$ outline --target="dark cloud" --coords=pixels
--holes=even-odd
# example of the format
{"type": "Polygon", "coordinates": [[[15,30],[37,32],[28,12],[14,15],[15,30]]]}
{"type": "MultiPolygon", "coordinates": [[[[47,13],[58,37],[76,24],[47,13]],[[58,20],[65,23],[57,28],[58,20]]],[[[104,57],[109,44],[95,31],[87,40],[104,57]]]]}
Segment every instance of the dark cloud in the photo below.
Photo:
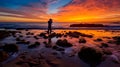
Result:
{"type": "Polygon", "coordinates": [[[36,15],[42,15],[46,14],[49,4],[56,2],[58,0],[0,0],[0,12],[5,12],[2,14],[0,14],[0,16],[7,16],[16,17],[31,18],[37,18],[35,19],[39,18],[37,19],[41,18],[36,15]],[[5,15],[9,13],[12,15],[5,15]],[[20,16],[21,15],[23,16],[20,16]]]}

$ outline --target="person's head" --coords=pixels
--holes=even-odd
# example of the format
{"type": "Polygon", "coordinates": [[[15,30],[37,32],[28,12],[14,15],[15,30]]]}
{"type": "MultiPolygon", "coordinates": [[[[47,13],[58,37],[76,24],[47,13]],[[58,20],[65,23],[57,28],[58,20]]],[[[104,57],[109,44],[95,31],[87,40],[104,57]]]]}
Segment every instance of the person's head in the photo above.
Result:
{"type": "Polygon", "coordinates": [[[52,23],[53,22],[51,18],[50,18],[48,22],[48,23],[52,23]]]}
{"type": "Polygon", "coordinates": [[[51,17],[49,20],[50,21],[52,21],[51,17]]]}

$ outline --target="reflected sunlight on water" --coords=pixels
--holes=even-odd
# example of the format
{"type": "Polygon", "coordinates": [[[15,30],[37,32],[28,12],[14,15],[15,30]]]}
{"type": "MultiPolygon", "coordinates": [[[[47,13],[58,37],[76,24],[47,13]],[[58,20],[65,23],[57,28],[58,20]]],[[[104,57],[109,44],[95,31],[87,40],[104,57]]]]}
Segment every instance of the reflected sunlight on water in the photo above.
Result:
{"type": "MultiPolygon", "coordinates": [[[[75,31],[87,34],[95,35],[93,36],[97,37],[103,37],[108,36],[109,37],[116,36],[120,35],[120,30],[53,30],[54,32],[59,33],[64,33],[64,31],[69,32],[70,31],[74,32],[75,31]]],[[[34,34],[39,34],[40,32],[44,32],[45,30],[31,30],[29,31],[36,33],[34,34]]],[[[46,30],[46,31],[47,31],[48,30],[46,30]]]]}

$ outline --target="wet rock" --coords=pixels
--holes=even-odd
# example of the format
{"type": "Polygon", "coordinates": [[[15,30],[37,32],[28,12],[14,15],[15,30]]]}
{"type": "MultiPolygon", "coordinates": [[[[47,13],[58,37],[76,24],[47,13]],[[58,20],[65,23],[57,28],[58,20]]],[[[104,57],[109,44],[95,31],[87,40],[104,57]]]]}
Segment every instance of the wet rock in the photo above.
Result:
{"type": "Polygon", "coordinates": [[[57,55],[59,53],[55,52],[52,52],[53,55],[57,55]]]}
{"type": "Polygon", "coordinates": [[[16,32],[21,34],[23,32],[20,31],[18,31],[16,32]]]}
{"type": "Polygon", "coordinates": [[[58,46],[65,47],[72,47],[72,44],[71,43],[67,43],[69,42],[65,39],[63,40],[59,39],[56,43],[58,46]]]}
{"type": "Polygon", "coordinates": [[[115,41],[113,42],[117,45],[120,45],[120,36],[114,36],[116,37],[112,37],[115,41]]]}
{"type": "Polygon", "coordinates": [[[113,54],[112,56],[111,54],[112,61],[115,63],[120,64],[120,60],[119,60],[118,56],[117,56],[113,54]]]}
{"type": "Polygon", "coordinates": [[[25,29],[25,31],[30,31],[27,29],[25,29]]]}
{"type": "Polygon", "coordinates": [[[103,48],[104,46],[105,48],[109,47],[109,45],[105,43],[101,43],[101,47],[103,48]]]}
{"type": "Polygon", "coordinates": [[[30,41],[26,41],[25,44],[30,44],[30,41]]]}
{"type": "Polygon", "coordinates": [[[95,39],[97,40],[93,40],[99,42],[104,41],[100,38],[95,39]]]}
{"type": "Polygon", "coordinates": [[[17,41],[16,44],[30,44],[30,42],[29,41],[21,40],[19,41],[17,41]]]}
{"type": "Polygon", "coordinates": [[[55,57],[58,59],[62,59],[63,58],[59,56],[55,57]]]}
{"type": "Polygon", "coordinates": [[[22,63],[22,67],[30,67],[28,63],[24,63],[23,65],[22,63]]]}
{"type": "Polygon", "coordinates": [[[16,41],[20,41],[21,40],[18,36],[18,38],[16,38],[16,41]]]}
{"type": "Polygon", "coordinates": [[[46,33],[40,33],[39,37],[40,35],[41,37],[46,35],[46,33]]]}
{"type": "Polygon", "coordinates": [[[26,36],[26,38],[31,38],[31,36],[26,36]]]}
{"type": "Polygon", "coordinates": [[[51,48],[52,45],[51,44],[46,42],[47,41],[42,42],[44,43],[46,48],[51,48]]]}
{"type": "Polygon", "coordinates": [[[94,36],[92,35],[86,34],[75,31],[74,32],[68,31],[70,32],[65,33],[71,37],[79,38],[79,36],[91,38],[94,36]]]}
{"type": "Polygon", "coordinates": [[[19,37],[23,37],[23,35],[19,35],[19,37]]]}
{"type": "Polygon", "coordinates": [[[64,34],[57,33],[56,36],[56,38],[62,37],[63,35],[64,34]]]}
{"type": "Polygon", "coordinates": [[[114,41],[112,40],[110,40],[106,43],[114,44],[114,41]]]}
{"type": "Polygon", "coordinates": [[[57,46],[53,46],[52,48],[58,51],[64,51],[64,49],[57,46]]]}
{"type": "Polygon", "coordinates": [[[0,49],[3,49],[3,45],[1,43],[0,45],[0,49]]]}
{"type": "Polygon", "coordinates": [[[80,38],[82,39],[79,39],[79,43],[86,43],[86,40],[84,38],[80,38]]]}
{"type": "Polygon", "coordinates": [[[80,52],[78,53],[78,57],[85,62],[89,64],[90,64],[91,67],[95,66],[99,64],[101,64],[99,63],[103,60],[102,59],[103,54],[101,50],[90,47],[82,47],[80,52]]]}
{"type": "Polygon", "coordinates": [[[74,57],[76,55],[74,54],[70,54],[69,57],[74,57]]]}
{"type": "Polygon", "coordinates": [[[25,59],[27,57],[25,55],[21,55],[20,58],[25,59]]]}
{"type": "Polygon", "coordinates": [[[35,48],[41,44],[39,42],[35,42],[35,43],[28,46],[28,48],[35,48]]]}
{"type": "Polygon", "coordinates": [[[50,38],[47,36],[42,37],[45,39],[46,39],[50,38]]]}
{"type": "Polygon", "coordinates": [[[61,54],[65,54],[65,52],[63,51],[61,51],[61,54]]]}
{"type": "Polygon", "coordinates": [[[115,39],[113,40],[120,40],[120,36],[116,36],[111,38],[115,39]]]}
{"type": "Polygon", "coordinates": [[[24,60],[20,59],[19,58],[19,62],[18,60],[15,64],[20,65],[24,64],[26,62],[24,60]]]}
{"type": "Polygon", "coordinates": [[[18,52],[19,49],[17,45],[15,44],[6,44],[3,46],[3,50],[6,52],[18,52]]]}
{"type": "Polygon", "coordinates": [[[36,36],[33,37],[38,40],[39,38],[36,36]]]}
{"type": "Polygon", "coordinates": [[[30,61],[28,62],[29,66],[33,66],[31,67],[36,66],[40,64],[34,61],[30,61]]]}
{"type": "Polygon", "coordinates": [[[40,42],[35,42],[35,45],[40,45],[40,42]]]}
{"type": "Polygon", "coordinates": [[[16,35],[12,35],[14,37],[18,37],[16,35]]]}
{"type": "Polygon", "coordinates": [[[46,61],[50,66],[54,67],[58,67],[59,63],[59,62],[47,60],[46,61]]]}
{"type": "Polygon", "coordinates": [[[26,35],[34,35],[34,33],[28,32],[27,31],[26,35]]]}
{"type": "Polygon", "coordinates": [[[0,39],[0,40],[4,39],[6,37],[10,36],[10,32],[8,31],[2,30],[4,31],[0,31],[0,36],[1,34],[0,39]]]}
{"type": "Polygon", "coordinates": [[[6,52],[2,51],[0,51],[0,62],[1,62],[7,59],[8,58],[8,54],[6,52]]]}
{"type": "Polygon", "coordinates": [[[112,38],[105,36],[107,37],[103,37],[103,38],[110,39],[112,38]]]}
{"type": "Polygon", "coordinates": [[[64,35],[64,37],[67,37],[67,35],[64,35]]]}
{"type": "Polygon", "coordinates": [[[105,49],[102,49],[104,54],[108,55],[112,55],[112,51],[108,49],[104,48],[105,49]]]}
{"type": "Polygon", "coordinates": [[[46,45],[48,45],[48,43],[46,41],[42,42],[46,45]]]}
{"type": "Polygon", "coordinates": [[[79,38],[79,35],[82,34],[76,31],[72,32],[65,33],[71,37],[78,38],[79,38]]]}
{"type": "Polygon", "coordinates": [[[52,33],[48,36],[51,38],[55,37],[56,35],[56,33],[52,33]]]}
{"type": "Polygon", "coordinates": [[[41,33],[37,36],[44,37],[42,38],[47,39],[49,37],[45,35],[47,34],[43,32],[44,33],[41,33]]]}

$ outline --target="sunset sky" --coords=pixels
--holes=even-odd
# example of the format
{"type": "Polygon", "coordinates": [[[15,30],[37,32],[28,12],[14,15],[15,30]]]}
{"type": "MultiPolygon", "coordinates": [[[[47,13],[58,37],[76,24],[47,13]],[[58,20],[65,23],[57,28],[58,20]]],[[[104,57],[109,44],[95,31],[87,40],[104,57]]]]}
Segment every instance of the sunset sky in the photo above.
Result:
{"type": "Polygon", "coordinates": [[[51,18],[55,21],[53,22],[102,22],[113,22],[120,21],[120,0],[0,0],[0,22],[47,22],[49,18],[51,18]]]}

